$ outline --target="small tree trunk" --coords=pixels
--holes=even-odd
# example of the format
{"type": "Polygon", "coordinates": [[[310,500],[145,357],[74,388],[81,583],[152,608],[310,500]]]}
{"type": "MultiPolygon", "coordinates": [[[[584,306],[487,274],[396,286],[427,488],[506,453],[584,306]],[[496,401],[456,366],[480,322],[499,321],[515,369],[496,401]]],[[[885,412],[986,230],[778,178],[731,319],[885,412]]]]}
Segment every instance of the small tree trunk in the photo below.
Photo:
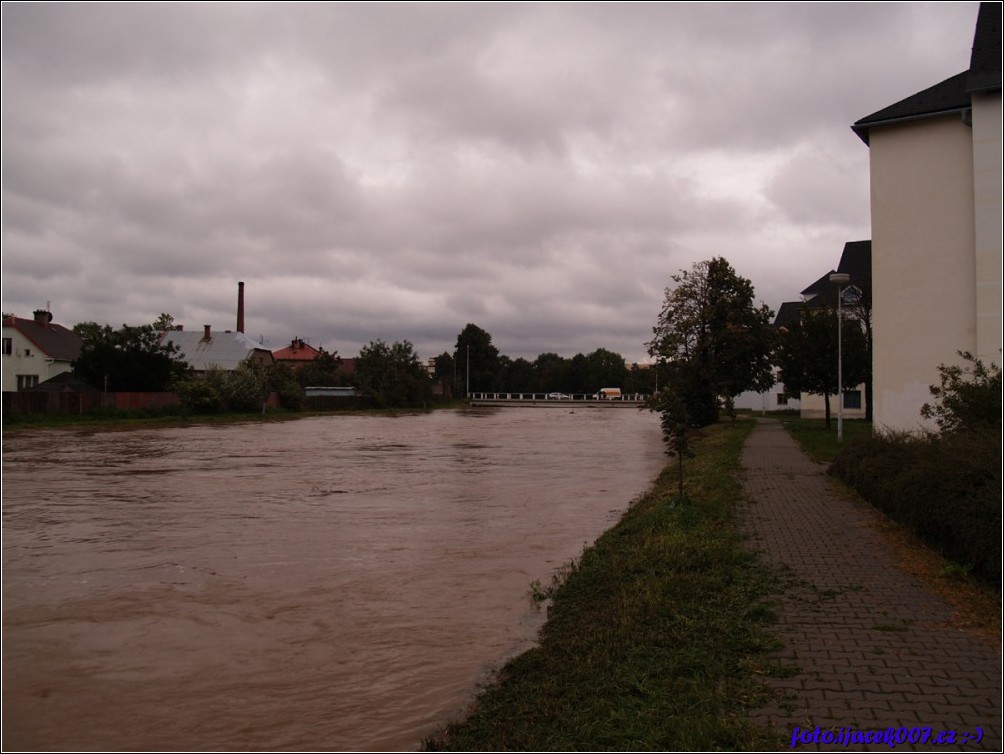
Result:
{"type": "Polygon", "coordinates": [[[828,431],[831,427],[831,418],[830,397],[828,392],[824,394],[825,414],[825,427],[828,431]]]}

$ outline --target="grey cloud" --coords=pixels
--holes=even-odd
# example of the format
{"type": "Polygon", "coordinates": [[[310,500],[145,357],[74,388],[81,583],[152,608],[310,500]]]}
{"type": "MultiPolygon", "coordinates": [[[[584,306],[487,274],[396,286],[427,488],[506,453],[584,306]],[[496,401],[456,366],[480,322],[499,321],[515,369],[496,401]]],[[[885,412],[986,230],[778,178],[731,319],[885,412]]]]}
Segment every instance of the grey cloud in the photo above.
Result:
{"type": "Polygon", "coordinates": [[[640,359],[672,273],[715,255],[725,255],[775,307],[832,265],[844,241],[868,236],[867,150],[848,130],[853,120],[965,68],[977,4],[481,4],[6,4],[3,27],[3,310],[24,313],[50,300],[57,321],[143,322],[166,310],[189,326],[232,326],[236,280],[248,282],[248,330],[280,344],[297,334],[347,354],[373,339],[411,339],[425,356],[448,350],[467,321],[486,328],[509,355],[587,352],[603,346],[640,359]]]}

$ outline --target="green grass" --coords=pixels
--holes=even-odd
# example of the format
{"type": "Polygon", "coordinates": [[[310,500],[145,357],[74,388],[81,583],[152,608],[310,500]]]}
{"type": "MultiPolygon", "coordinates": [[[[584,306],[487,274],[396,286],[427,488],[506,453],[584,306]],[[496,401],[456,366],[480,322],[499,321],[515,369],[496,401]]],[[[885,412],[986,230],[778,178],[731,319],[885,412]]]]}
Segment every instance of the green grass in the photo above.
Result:
{"type": "Polygon", "coordinates": [[[706,431],[694,444],[698,455],[686,464],[686,499],[677,499],[675,460],[670,463],[651,491],[569,568],[562,581],[546,592],[553,600],[537,647],[508,662],[494,684],[484,690],[467,720],[452,724],[425,742],[425,750],[627,750],[774,749],[783,742],[747,721],[746,710],[767,701],[764,677],[787,672],[768,656],[778,645],[769,627],[774,618],[768,596],[780,589],[780,579],[747,550],[732,511],[742,492],[737,477],[739,453],[753,423],[743,419],[735,428],[723,423],[706,431]]]}
{"type": "Polygon", "coordinates": [[[825,428],[825,419],[805,419],[795,416],[786,416],[780,420],[783,425],[814,461],[830,463],[834,460],[843,446],[856,440],[871,436],[872,423],[859,419],[843,421],[843,445],[838,441],[836,416],[832,418],[830,430],[825,428]]]}

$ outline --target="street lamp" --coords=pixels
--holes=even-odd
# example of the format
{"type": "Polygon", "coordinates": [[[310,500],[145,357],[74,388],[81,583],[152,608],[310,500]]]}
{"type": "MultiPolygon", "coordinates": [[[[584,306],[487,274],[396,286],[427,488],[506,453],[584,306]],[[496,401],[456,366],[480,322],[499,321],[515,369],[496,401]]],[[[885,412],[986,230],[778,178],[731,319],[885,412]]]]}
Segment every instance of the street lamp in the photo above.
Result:
{"type": "Polygon", "coordinates": [[[843,411],[842,356],[842,286],[847,284],[850,280],[850,275],[846,273],[832,272],[829,276],[829,281],[837,286],[838,314],[838,384],[837,388],[838,412],[838,443],[842,443],[843,433],[842,417],[843,411]]]}

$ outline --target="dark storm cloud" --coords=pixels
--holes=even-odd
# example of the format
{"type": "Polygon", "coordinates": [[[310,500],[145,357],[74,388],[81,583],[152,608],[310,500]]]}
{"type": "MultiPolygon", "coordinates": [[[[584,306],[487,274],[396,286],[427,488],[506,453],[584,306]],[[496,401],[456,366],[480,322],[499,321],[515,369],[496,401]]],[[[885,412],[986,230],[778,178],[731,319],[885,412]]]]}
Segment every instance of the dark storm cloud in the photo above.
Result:
{"type": "Polygon", "coordinates": [[[977,3],[947,4],[234,4],[13,4],[3,5],[3,307],[22,316],[49,301],[58,322],[144,323],[165,310],[189,326],[233,327],[236,280],[247,282],[248,330],[279,345],[297,335],[350,356],[371,339],[412,339],[424,357],[447,351],[466,322],[478,323],[511,356],[590,351],[601,346],[640,359],[672,273],[715,255],[725,255],[774,308],[834,264],[844,241],[868,237],[867,150],[848,129],[855,119],[962,70],[967,63],[977,3]]]}

